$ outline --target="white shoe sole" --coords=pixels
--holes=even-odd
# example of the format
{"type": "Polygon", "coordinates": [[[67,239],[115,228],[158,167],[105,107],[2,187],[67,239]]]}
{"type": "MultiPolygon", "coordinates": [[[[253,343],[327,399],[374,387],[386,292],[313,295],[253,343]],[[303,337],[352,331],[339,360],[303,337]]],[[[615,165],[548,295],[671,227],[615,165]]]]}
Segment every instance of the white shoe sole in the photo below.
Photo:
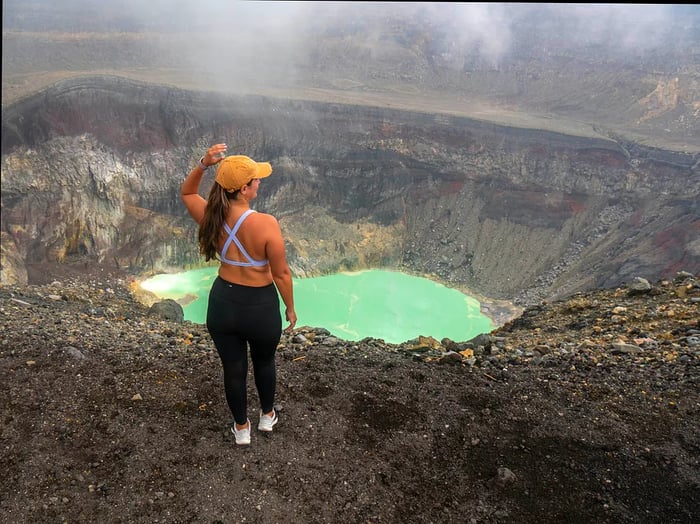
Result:
{"type": "MultiPolygon", "coordinates": [[[[242,435],[238,436],[236,431],[235,426],[231,426],[231,431],[234,437],[236,445],[250,445],[250,421],[248,421],[248,426],[247,431],[248,435],[245,437],[242,435]]],[[[247,430],[241,430],[238,432],[239,434],[247,430]]]]}
{"type": "Polygon", "coordinates": [[[258,430],[264,432],[272,432],[273,430],[274,425],[277,424],[277,423],[279,419],[276,412],[275,411],[275,415],[273,419],[271,424],[264,424],[263,426],[262,419],[259,423],[258,426],[258,430]]]}

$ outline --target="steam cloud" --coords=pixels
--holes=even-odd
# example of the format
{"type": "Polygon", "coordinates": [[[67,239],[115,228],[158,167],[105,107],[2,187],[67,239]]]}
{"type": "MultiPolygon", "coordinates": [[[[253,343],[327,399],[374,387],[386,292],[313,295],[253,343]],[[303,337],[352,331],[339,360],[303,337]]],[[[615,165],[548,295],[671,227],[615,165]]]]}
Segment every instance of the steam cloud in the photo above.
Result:
{"type": "Polygon", "coordinates": [[[161,55],[161,65],[191,69],[194,77],[212,74],[215,78],[203,79],[202,84],[219,81],[233,84],[254,79],[260,82],[306,74],[324,60],[326,46],[335,45],[333,57],[343,56],[343,44],[348,43],[348,59],[383,60],[391,46],[400,45],[403,52],[425,45],[437,56],[452,58],[457,68],[468,55],[496,67],[510,53],[521,48],[524,37],[531,49],[556,53],[578,45],[597,46],[601,52],[627,52],[636,57],[672,41],[677,47],[689,38],[697,40],[700,7],[672,5],[576,4],[332,2],[256,2],[221,0],[65,0],[52,0],[8,0],[3,3],[3,30],[19,30],[81,32],[113,32],[163,34],[162,45],[153,49],[161,55]],[[358,36],[349,48],[350,35],[358,36]]]}

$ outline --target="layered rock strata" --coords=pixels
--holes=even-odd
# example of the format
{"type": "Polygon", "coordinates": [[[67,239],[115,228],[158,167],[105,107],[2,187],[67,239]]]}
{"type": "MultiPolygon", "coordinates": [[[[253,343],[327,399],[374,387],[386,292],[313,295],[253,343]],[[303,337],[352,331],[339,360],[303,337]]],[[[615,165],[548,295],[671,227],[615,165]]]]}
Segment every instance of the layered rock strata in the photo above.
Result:
{"type": "MultiPolygon", "coordinates": [[[[286,234],[290,261],[296,275],[307,276],[368,267],[389,267],[427,275],[482,296],[528,303],[593,287],[612,286],[633,277],[666,278],[681,270],[700,270],[700,232],[698,155],[657,149],[591,133],[568,135],[540,129],[508,127],[474,119],[374,107],[185,91],[109,77],[91,77],[61,82],[2,111],[2,280],[23,281],[28,267],[38,262],[90,261],[136,274],[182,269],[200,264],[195,228],[180,202],[178,186],[207,145],[225,140],[231,153],[241,153],[273,163],[274,175],[264,182],[256,209],[276,214],[286,234]]],[[[214,174],[207,173],[201,192],[207,192],[214,174]]]]}

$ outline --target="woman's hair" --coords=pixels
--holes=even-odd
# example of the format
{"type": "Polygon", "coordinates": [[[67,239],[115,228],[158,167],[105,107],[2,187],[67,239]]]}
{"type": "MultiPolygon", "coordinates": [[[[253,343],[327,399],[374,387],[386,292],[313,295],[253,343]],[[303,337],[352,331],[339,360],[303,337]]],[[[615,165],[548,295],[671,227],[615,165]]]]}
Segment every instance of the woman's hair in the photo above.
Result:
{"type": "Polygon", "coordinates": [[[224,223],[227,216],[231,200],[235,199],[238,194],[239,190],[228,193],[219,183],[214,182],[209,194],[203,219],[199,227],[198,238],[200,253],[205,256],[206,261],[217,258],[218,249],[220,236],[222,232],[224,223]]]}

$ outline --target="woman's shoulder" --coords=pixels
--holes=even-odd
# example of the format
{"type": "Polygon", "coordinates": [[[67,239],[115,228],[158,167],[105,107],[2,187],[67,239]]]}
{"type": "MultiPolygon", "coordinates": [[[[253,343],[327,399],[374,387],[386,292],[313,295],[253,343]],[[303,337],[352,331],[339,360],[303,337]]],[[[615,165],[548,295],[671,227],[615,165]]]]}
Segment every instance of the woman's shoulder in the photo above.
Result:
{"type": "Polygon", "coordinates": [[[277,222],[277,220],[275,216],[271,214],[267,213],[260,212],[256,212],[251,214],[251,217],[254,217],[261,221],[278,223],[277,222]]]}
{"type": "Polygon", "coordinates": [[[276,217],[271,214],[259,212],[255,212],[250,214],[248,218],[252,223],[254,227],[264,229],[270,231],[277,231],[280,227],[276,217]]]}

